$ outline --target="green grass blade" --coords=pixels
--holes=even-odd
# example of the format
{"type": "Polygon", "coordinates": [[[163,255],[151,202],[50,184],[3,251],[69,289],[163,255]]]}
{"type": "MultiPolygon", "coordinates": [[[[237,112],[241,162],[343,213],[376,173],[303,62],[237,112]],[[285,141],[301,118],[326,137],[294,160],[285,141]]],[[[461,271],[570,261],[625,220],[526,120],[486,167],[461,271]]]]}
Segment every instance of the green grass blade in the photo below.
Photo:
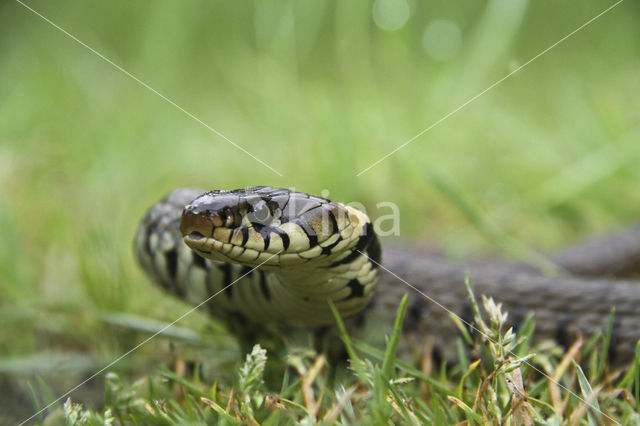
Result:
{"type": "Polygon", "coordinates": [[[187,342],[196,345],[200,345],[203,343],[198,333],[188,328],[174,325],[168,328],[166,323],[137,315],[122,312],[102,311],[95,315],[99,320],[108,324],[130,329],[143,333],[149,334],[153,334],[173,340],[178,340],[187,342]]]}
{"type": "Polygon", "coordinates": [[[609,350],[611,339],[612,332],[614,324],[615,316],[615,307],[612,307],[609,315],[607,325],[606,332],[604,336],[604,341],[601,349],[601,353],[597,370],[596,375],[594,379],[594,383],[598,383],[604,371],[608,357],[609,350]]]}
{"type": "Polygon", "coordinates": [[[521,324],[518,329],[517,335],[520,342],[514,350],[515,354],[520,357],[528,353],[531,345],[531,340],[535,330],[535,313],[528,313],[524,320],[521,324]]]}
{"type": "Polygon", "coordinates": [[[449,401],[452,402],[459,407],[464,411],[468,418],[472,419],[478,424],[482,425],[486,423],[482,417],[478,414],[470,407],[458,398],[449,395],[449,401]]]}
{"type": "MultiPolygon", "coordinates": [[[[589,382],[581,368],[573,359],[572,361],[577,374],[579,384],[581,391],[582,396],[584,400],[583,403],[587,404],[597,412],[601,412],[597,399],[593,394],[594,392],[589,382]]],[[[600,424],[596,422],[592,419],[593,424],[600,424]]],[[[591,413],[592,409],[588,411],[591,413]]]]}
{"type": "MultiPolygon", "coordinates": [[[[41,398],[44,404],[47,405],[51,404],[52,402],[56,400],[56,396],[51,388],[43,378],[42,376],[38,375],[36,377],[40,391],[41,398]]],[[[60,406],[62,401],[57,401],[53,406],[48,409],[51,411],[60,406]]]]}
{"type": "Polygon", "coordinates": [[[333,314],[339,329],[339,335],[344,344],[354,369],[361,380],[366,383],[367,379],[362,360],[358,356],[353,344],[340,315],[332,300],[328,300],[328,303],[333,314]]]}
{"type": "Polygon", "coordinates": [[[38,422],[42,423],[43,419],[43,415],[41,411],[42,409],[42,404],[41,404],[36,391],[30,381],[27,381],[27,387],[29,391],[29,393],[33,402],[35,411],[40,412],[37,416],[38,422]]]}
{"type": "MultiPolygon", "coordinates": [[[[396,360],[395,363],[396,367],[417,378],[426,382],[439,392],[447,396],[451,395],[455,395],[455,393],[447,388],[447,387],[435,379],[418,370],[414,367],[401,360],[396,360]]],[[[384,352],[378,349],[373,347],[366,343],[356,339],[351,342],[359,351],[368,356],[380,360],[384,359],[384,352]]]]}
{"type": "Polygon", "coordinates": [[[405,293],[400,303],[395,320],[393,331],[390,339],[387,345],[382,366],[382,375],[389,380],[393,379],[394,375],[394,370],[397,350],[402,331],[402,327],[408,303],[408,295],[405,293]]]}
{"type": "Polygon", "coordinates": [[[468,329],[459,316],[453,313],[449,313],[449,317],[454,323],[457,328],[460,332],[461,335],[464,340],[468,345],[472,345],[473,343],[471,336],[468,329]]]}
{"type": "Polygon", "coordinates": [[[640,341],[638,341],[636,345],[635,355],[634,359],[635,379],[635,396],[636,404],[640,406],[640,341]]]}
{"type": "Polygon", "coordinates": [[[171,371],[165,369],[161,369],[160,374],[164,377],[172,380],[187,388],[196,395],[200,397],[208,397],[207,393],[202,391],[199,387],[191,383],[187,380],[171,371]]]}
{"type": "Polygon", "coordinates": [[[399,391],[397,389],[395,385],[391,383],[387,383],[387,388],[391,393],[395,401],[397,406],[399,407],[403,417],[404,424],[416,424],[416,418],[413,416],[411,414],[407,408],[407,405],[399,391]]]}
{"type": "Polygon", "coordinates": [[[456,393],[458,398],[463,398],[463,396],[464,384],[469,377],[476,371],[476,369],[480,363],[480,360],[476,360],[468,367],[470,368],[465,369],[463,374],[459,382],[458,387],[456,393]]]}
{"type": "Polygon", "coordinates": [[[461,370],[466,371],[469,367],[469,361],[463,341],[460,337],[456,339],[457,352],[461,370]]]}
{"type": "Polygon", "coordinates": [[[374,368],[374,382],[372,404],[372,408],[374,416],[374,420],[375,424],[386,424],[390,416],[392,409],[391,405],[387,402],[387,393],[389,386],[389,379],[385,377],[377,364],[374,368]]]}
{"type": "Polygon", "coordinates": [[[586,359],[588,357],[592,354],[592,352],[597,346],[602,336],[602,332],[598,331],[590,338],[584,346],[582,350],[582,357],[586,359]]]}

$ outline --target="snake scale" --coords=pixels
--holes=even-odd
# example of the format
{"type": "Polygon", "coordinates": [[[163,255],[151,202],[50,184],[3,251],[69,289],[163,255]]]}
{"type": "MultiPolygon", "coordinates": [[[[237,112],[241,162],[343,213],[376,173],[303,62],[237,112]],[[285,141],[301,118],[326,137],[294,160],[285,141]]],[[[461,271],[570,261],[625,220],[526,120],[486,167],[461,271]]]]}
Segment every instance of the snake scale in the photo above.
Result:
{"type": "Polygon", "coordinates": [[[149,210],[141,222],[135,238],[135,249],[138,260],[149,277],[169,292],[190,303],[197,304],[217,293],[204,307],[212,316],[225,319],[238,318],[257,326],[268,323],[310,327],[329,325],[334,321],[326,299],[331,299],[343,317],[356,317],[357,327],[381,336],[389,331],[383,328],[391,324],[401,298],[406,292],[410,296],[405,330],[415,336],[433,335],[435,346],[445,358],[451,356],[457,331],[447,309],[470,323],[472,316],[464,282],[465,273],[470,274],[477,294],[491,296],[503,304],[511,324],[517,327],[529,312],[535,312],[537,338],[551,338],[566,346],[577,332],[588,336],[605,329],[611,307],[616,309],[609,355],[615,363],[632,359],[636,342],[640,339],[640,282],[632,279],[640,270],[640,229],[632,228],[570,248],[550,258],[564,273],[559,276],[548,276],[528,266],[506,262],[455,263],[436,253],[416,246],[387,244],[382,248],[367,215],[351,207],[309,194],[267,187],[253,187],[239,190],[206,192],[200,189],[184,188],[173,191],[149,210]],[[404,283],[410,284],[443,306],[438,306],[404,283]]]}

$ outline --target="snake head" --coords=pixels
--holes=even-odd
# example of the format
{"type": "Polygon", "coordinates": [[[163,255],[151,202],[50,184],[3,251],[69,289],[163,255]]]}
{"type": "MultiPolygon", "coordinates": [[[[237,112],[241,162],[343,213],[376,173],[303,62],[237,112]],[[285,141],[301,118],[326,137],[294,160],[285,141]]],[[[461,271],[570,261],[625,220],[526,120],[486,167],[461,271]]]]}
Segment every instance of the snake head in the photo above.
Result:
{"type": "Polygon", "coordinates": [[[369,223],[366,215],[348,206],[319,197],[288,190],[261,186],[228,191],[212,191],[202,194],[185,206],[182,214],[180,228],[185,243],[199,254],[215,260],[255,265],[263,263],[274,266],[301,263],[331,258],[354,246],[361,235],[363,226],[369,223]]]}

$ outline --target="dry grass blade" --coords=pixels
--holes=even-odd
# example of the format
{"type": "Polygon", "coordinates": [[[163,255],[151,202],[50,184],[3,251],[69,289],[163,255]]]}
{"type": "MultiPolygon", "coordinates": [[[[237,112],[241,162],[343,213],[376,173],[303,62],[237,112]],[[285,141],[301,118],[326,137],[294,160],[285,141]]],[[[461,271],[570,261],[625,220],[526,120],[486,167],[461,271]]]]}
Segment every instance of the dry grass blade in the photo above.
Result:
{"type": "Polygon", "coordinates": [[[326,365],[326,361],[324,356],[320,353],[317,357],[312,366],[307,373],[302,376],[302,386],[305,404],[312,418],[316,419],[319,407],[319,403],[324,392],[324,387],[322,387],[323,390],[317,401],[314,399],[313,384],[321,371],[326,365]]]}
{"type": "MultiPolygon", "coordinates": [[[[601,390],[601,387],[597,387],[597,388],[593,390],[585,400],[580,402],[580,404],[576,410],[574,410],[569,419],[569,426],[575,426],[580,425],[585,416],[588,414],[590,408],[593,408],[594,404],[597,404],[597,396],[601,390]]],[[[619,424],[609,416],[603,413],[612,424],[619,424]]]]}
{"type": "Polygon", "coordinates": [[[550,394],[551,402],[558,414],[561,415],[564,413],[566,406],[566,398],[564,403],[560,395],[560,391],[558,384],[561,379],[567,371],[570,364],[579,354],[584,342],[581,336],[569,349],[564,355],[561,361],[553,371],[546,372],[551,375],[552,380],[548,380],[548,385],[550,394]]]}
{"type": "Polygon", "coordinates": [[[505,373],[505,379],[508,388],[512,396],[512,414],[515,424],[522,424],[528,426],[535,424],[531,415],[532,408],[529,403],[524,387],[521,370],[520,368],[517,368],[511,372],[505,373]]]}
{"type": "Polygon", "coordinates": [[[355,392],[356,390],[356,386],[351,386],[344,392],[341,395],[327,412],[323,418],[323,422],[330,424],[335,423],[338,417],[355,392]]]}

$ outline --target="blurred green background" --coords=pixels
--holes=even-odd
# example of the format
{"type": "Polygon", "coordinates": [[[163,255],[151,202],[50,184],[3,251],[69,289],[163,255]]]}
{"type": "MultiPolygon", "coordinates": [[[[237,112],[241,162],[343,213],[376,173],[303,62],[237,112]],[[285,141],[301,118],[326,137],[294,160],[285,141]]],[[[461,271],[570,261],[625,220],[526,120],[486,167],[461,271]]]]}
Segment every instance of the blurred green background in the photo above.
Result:
{"type": "MultiPolygon", "coordinates": [[[[135,266],[131,248],[133,232],[146,209],[173,188],[187,185],[219,190],[254,185],[281,186],[317,194],[326,189],[334,200],[363,202],[375,218],[378,201],[393,201],[401,208],[401,238],[435,243],[455,257],[499,249],[474,226],[452,199],[463,198],[501,236],[541,249],[552,250],[587,235],[638,220],[640,208],[640,107],[640,4],[624,2],[360,177],[355,175],[614,3],[606,1],[531,2],[524,0],[464,1],[366,1],[138,2],[28,1],[30,6],[280,172],[278,176],[15,1],[0,2],[0,322],[0,386],[28,406],[29,383],[36,393],[59,393],[143,339],[144,319],[171,321],[187,308],[153,288],[135,266]]],[[[114,367],[140,373],[166,361],[167,340],[156,339],[114,367]]],[[[196,313],[178,325],[198,330],[211,325],[196,313]]]]}

